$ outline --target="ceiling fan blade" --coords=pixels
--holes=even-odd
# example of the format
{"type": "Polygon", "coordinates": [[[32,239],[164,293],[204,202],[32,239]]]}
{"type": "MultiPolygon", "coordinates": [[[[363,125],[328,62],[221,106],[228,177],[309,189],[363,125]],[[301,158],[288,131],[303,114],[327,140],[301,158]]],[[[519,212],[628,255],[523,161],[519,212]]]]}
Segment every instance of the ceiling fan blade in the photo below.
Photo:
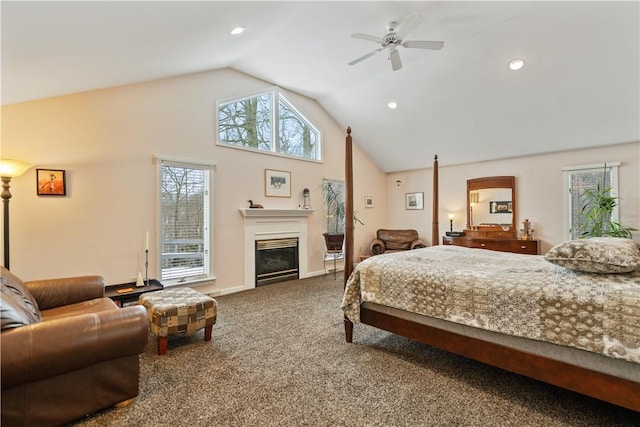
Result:
{"type": "Polygon", "coordinates": [[[374,55],[384,49],[385,48],[380,48],[373,51],[350,62],[349,63],[348,65],[354,65],[374,55]]]}
{"type": "Polygon", "coordinates": [[[429,49],[438,50],[442,49],[444,45],[444,41],[404,41],[402,44],[403,47],[408,48],[429,49]]]}
{"type": "Polygon", "coordinates": [[[411,31],[418,25],[422,22],[423,18],[421,15],[412,15],[408,20],[403,23],[396,33],[398,37],[402,39],[405,36],[411,31]]]}
{"type": "Polygon", "coordinates": [[[399,53],[396,49],[392,49],[389,54],[389,58],[391,62],[393,71],[396,71],[402,68],[402,64],[399,53]]]}
{"type": "Polygon", "coordinates": [[[382,43],[382,39],[381,38],[365,34],[360,33],[356,33],[351,35],[352,38],[363,39],[363,40],[372,41],[378,43],[382,43]]]}

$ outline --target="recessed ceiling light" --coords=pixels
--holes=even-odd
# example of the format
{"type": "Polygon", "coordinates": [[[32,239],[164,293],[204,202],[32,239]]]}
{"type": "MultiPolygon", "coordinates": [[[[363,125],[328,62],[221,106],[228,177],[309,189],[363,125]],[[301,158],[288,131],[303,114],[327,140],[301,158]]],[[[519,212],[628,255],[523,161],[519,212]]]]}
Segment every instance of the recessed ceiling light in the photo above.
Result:
{"type": "Polygon", "coordinates": [[[387,103],[388,107],[388,108],[392,109],[396,109],[397,107],[397,103],[395,101],[391,101],[387,103]]]}
{"type": "Polygon", "coordinates": [[[242,26],[238,26],[231,30],[230,34],[233,35],[238,35],[244,32],[245,31],[245,27],[242,26]]]}
{"type": "Polygon", "coordinates": [[[512,70],[520,70],[524,65],[524,60],[519,58],[513,58],[509,63],[509,68],[512,70]]]}

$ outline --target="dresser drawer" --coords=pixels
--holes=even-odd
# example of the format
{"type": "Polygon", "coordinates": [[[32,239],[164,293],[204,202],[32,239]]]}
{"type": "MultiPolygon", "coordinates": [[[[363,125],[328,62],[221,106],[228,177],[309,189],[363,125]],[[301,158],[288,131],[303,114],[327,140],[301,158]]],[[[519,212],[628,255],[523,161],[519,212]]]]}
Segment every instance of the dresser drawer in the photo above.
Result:
{"type": "Polygon", "coordinates": [[[499,251],[535,255],[539,253],[539,240],[498,239],[472,237],[465,235],[464,237],[442,236],[443,245],[449,245],[462,246],[470,248],[478,248],[499,251]]]}
{"type": "MultiPolygon", "coordinates": [[[[443,245],[456,245],[456,242],[455,241],[453,237],[443,236],[442,241],[443,239],[443,245]]],[[[459,246],[464,246],[461,244],[457,244],[459,246]]]]}
{"type": "Polygon", "coordinates": [[[509,251],[510,248],[508,240],[490,239],[473,239],[468,247],[474,248],[478,248],[499,251],[509,251]]]}
{"type": "Polygon", "coordinates": [[[538,240],[511,240],[510,243],[510,252],[528,254],[536,255],[539,253],[538,248],[538,240]]]}

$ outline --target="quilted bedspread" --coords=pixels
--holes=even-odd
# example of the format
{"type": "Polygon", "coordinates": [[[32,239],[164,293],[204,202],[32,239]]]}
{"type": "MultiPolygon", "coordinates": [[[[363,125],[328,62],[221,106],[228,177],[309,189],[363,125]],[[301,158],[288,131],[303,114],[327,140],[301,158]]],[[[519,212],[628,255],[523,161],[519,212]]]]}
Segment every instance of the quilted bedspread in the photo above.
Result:
{"type": "Polygon", "coordinates": [[[640,364],[640,271],[622,274],[601,274],[576,272],[549,263],[543,257],[450,246],[435,246],[427,248],[372,257],[358,264],[346,285],[342,306],[345,315],[354,323],[359,323],[360,306],[361,302],[371,302],[492,331],[573,347],[640,364]]]}

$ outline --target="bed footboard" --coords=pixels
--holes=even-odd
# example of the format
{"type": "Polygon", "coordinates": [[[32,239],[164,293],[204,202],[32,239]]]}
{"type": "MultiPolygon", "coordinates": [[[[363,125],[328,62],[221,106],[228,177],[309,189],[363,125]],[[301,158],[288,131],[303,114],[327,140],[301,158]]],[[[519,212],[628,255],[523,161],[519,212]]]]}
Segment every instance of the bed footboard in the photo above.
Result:
{"type": "MultiPolygon", "coordinates": [[[[387,314],[361,307],[361,323],[391,332],[428,345],[512,372],[573,391],[629,409],[640,412],[640,383],[594,371],[567,363],[517,350],[501,345],[461,335],[387,314]]],[[[347,338],[347,342],[352,342],[352,332],[347,338]]]]}

